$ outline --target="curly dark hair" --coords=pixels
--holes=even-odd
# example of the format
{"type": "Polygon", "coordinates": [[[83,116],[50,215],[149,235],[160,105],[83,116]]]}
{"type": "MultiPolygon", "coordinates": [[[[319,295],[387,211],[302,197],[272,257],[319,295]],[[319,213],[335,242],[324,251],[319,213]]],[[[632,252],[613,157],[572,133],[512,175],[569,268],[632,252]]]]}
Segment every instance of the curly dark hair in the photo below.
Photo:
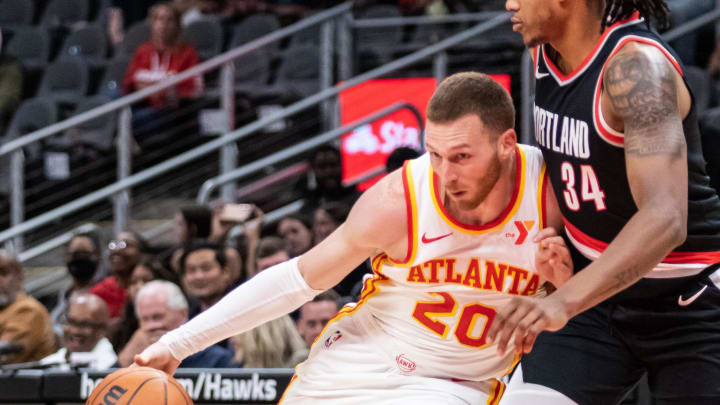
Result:
{"type": "Polygon", "coordinates": [[[603,28],[630,17],[634,12],[638,11],[641,17],[645,19],[649,28],[651,20],[655,22],[658,28],[663,29],[669,27],[669,8],[664,0],[605,0],[605,7],[603,17],[603,28]]]}

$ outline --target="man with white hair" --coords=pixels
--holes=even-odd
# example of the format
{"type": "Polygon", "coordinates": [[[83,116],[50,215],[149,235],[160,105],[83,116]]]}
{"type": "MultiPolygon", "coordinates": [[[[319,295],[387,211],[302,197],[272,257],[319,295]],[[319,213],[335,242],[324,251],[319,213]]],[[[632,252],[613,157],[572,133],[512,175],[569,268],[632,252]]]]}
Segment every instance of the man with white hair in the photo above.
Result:
{"type": "MultiPolygon", "coordinates": [[[[150,338],[150,343],[156,342],[163,334],[180,326],[188,320],[188,303],[180,288],[174,283],[163,280],[154,280],[144,285],[137,294],[135,302],[135,307],[140,327],[150,338]]],[[[229,366],[233,356],[232,352],[216,345],[212,345],[206,349],[184,359],[179,368],[217,368],[229,366]]]]}

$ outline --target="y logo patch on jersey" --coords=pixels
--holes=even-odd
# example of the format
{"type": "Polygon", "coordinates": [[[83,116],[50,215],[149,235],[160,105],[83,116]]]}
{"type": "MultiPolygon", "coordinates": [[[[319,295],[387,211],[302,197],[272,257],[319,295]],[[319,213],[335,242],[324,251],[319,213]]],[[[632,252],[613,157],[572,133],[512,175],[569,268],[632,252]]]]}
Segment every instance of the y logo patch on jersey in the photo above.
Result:
{"type": "Polygon", "coordinates": [[[324,341],[324,347],[325,349],[329,349],[331,345],[332,345],[337,341],[343,336],[341,332],[342,331],[336,330],[333,334],[324,341]]]}
{"type": "Polygon", "coordinates": [[[530,230],[534,227],[535,221],[533,220],[529,220],[527,221],[514,221],[514,223],[519,232],[519,235],[515,242],[515,245],[520,245],[525,242],[530,230]]]}

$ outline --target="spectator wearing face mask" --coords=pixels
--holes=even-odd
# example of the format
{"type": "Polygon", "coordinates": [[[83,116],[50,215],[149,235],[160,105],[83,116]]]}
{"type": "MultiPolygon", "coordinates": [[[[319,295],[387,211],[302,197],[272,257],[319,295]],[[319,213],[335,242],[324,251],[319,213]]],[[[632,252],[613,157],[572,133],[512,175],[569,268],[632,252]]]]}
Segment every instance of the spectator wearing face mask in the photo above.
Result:
{"type": "Polygon", "coordinates": [[[66,268],[72,280],[71,286],[66,289],[59,292],[57,298],[57,302],[50,314],[55,333],[59,336],[63,335],[64,316],[67,312],[69,299],[74,294],[87,292],[94,283],[100,261],[99,241],[96,235],[91,233],[82,233],[74,236],[69,242],[67,246],[66,259],[66,268]]]}

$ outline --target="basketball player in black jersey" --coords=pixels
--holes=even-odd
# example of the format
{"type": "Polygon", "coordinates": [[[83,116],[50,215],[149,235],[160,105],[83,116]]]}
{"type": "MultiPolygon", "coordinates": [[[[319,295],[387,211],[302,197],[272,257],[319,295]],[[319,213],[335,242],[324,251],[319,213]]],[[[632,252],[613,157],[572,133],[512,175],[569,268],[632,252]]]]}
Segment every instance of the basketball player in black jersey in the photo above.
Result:
{"type": "Polygon", "coordinates": [[[543,152],[551,182],[564,217],[565,233],[577,273],[554,293],[542,299],[518,298],[508,310],[498,313],[488,335],[503,349],[510,338],[526,353],[500,404],[605,405],[618,403],[647,371],[654,404],[720,404],[720,248],[720,201],[710,186],[705,170],[693,97],[683,77],[683,69],[673,51],[649,28],[650,22],[667,23],[667,5],[660,0],[508,0],[505,7],[512,12],[513,29],[520,33],[533,54],[536,81],[535,138],[543,152]]]}

